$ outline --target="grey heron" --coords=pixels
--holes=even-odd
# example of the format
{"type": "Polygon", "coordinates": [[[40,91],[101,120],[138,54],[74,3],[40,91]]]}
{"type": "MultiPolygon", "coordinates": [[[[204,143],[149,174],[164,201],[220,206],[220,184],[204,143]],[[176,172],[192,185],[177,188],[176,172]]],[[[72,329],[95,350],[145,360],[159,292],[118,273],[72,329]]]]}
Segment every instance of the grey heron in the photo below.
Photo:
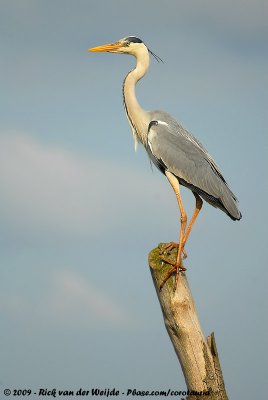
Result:
{"type": "Polygon", "coordinates": [[[126,113],[135,142],[135,149],[139,141],[144,146],[150,159],[161,172],[166,175],[175,193],[180,210],[181,222],[179,244],[171,242],[167,247],[177,246],[178,250],[176,262],[164,280],[165,281],[176,271],[176,280],[179,272],[185,270],[182,261],[186,256],[184,248],[193,225],[202,207],[203,199],[213,206],[222,210],[233,220],[240,220],[242,216],[238,208],[237,199],[228,186],[218,166],[206,149],[196,138],[171,116],[167,113],[162,111],[147,111],[143,110],[136,98],[135,89],[136,84],[146,73],[149,67],[150,59],[150,54],[157,58],[155,54],[151,52],[141,39],[134,36],[129,36],[115,42],[88,49],[92,52],[104,52],[130,54],[136,58],[136,67],[127,74],[123,83],[123,100],[126,113]],[[195,197],[196,206],[190,222],[187,227],[187,216],[184,209],[180,193],[180,184],[191,190],[195,197]]]}

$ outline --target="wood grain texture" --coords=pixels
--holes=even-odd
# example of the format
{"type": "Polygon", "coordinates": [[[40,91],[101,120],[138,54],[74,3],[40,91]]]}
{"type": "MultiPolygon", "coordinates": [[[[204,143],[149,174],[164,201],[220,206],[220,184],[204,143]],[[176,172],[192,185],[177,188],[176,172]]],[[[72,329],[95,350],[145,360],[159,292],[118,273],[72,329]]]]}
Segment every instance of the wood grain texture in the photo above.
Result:
{"type": "MultiPolygon", "coordinates": [[[[209,400],[228,400],[225,388],[216,346],[215,339],[213,334],[206,339],[202,331],[191,292],[189,286],[185,272],[180,273],[178,283],[176,288],[175,281],[175,273],[166,283],[161,290],[159,288],[170,266],[162,261],[163,244],[161,244],[149,253],[149,264],[153,280],[162,311],[166,328],[179,360],[185,379],[188,390],[209,393],[209,395],[201,396],[190,395],[186,399],[193,400],[203,398],[209,400]]],[[[175,249],[163,256],[171,262],[176,260],[177,250],[175,249]]]]}

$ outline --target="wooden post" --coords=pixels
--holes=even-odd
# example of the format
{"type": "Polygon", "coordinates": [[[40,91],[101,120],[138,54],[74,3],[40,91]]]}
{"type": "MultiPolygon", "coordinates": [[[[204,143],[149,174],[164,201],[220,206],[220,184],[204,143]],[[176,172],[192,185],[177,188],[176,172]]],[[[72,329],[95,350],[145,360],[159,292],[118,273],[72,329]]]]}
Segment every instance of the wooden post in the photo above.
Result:
{"type": "MultiPolygon", "coordinates": [[[[170,277],[161,290],[159,288],[171,266],[163,262],[162,258],[163,244],[161,244],[149,253],[149,264],[153,280],[162,311],[166,328],[174,347],[176,353],[180,362],[181,366],[189,392],[193,391],[187,398],[189,400],[199,400],[202,398],[208,400],[228,400],[227,394],[225,388],[215,341],[213,332],[206,340],[200,325],[192,296],[185,273],[180,273],[177,288],[175,284],[175,275],[170,277]],[[194,391],[199,392],[204,392],[204,396],[195,395],[194,391]]],[[[165,258],[172,262],[176,261],[177,250],[175,248],[167,254],[163,254],[165,258]]]]}

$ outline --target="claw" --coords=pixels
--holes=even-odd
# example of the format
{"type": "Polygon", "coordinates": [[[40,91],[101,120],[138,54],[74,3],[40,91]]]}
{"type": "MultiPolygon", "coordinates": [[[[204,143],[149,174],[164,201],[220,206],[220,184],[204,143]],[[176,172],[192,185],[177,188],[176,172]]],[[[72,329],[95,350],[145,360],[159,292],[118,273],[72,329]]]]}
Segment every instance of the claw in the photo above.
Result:
{"type": "Polygon", "coordinates": [[[179,277],[180,272],[186,271],[186,269],[183,265],[181,260],[179,264],[179,265],[161,256],[161,260],[167,264],[171,265],[173,267],[167,273],[164,278],[161,284],[160,285],[159,290],[161,290],[167,281],[173,274],[174,273],[176,273],[175,282],[175,288],[176,288],[178,283],[179,277]]]}
{"type": "Polygon", "coordinates": [[[169,242],[171,243],[168,243],[164,245],[163,246],[161,251],[160,254],[162,254],[166,252],[169,253],[172,249],[180,247],[178,246],[180,245],[174,242],[169,242]]]}
{"type": "MultiPolygon", "coordinates": [[[[167,273],[159,287],[160,292],[161,290],[162,289],[164,285],[170,277],[174,272],[177,272],[177,268],[175,267],[174,267],[169,271],[167,272],[169,273],[167,273]]],[[[176,284],[177,286],[177,281],[176,284]]]]}
{"type": "MultiPolygon", "coordinates": [[[[170,253],[174,248],[179,248],[179,244],[175,242],[172,242],[168,243],[164,245],[163,246],[161,251],[160,254],[166,253],[170,253]]],[[[183,259],[186,259],[187,258],[187,254],[183,247],[182,251],[183,257],[183,259]]]]}

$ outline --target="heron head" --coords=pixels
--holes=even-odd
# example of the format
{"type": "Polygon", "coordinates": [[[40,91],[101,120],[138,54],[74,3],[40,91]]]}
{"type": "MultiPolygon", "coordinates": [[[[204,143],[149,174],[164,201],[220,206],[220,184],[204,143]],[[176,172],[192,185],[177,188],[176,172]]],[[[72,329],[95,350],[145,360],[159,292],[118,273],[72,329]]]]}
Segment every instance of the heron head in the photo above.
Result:
{"type": "Polygon", "coordinates": [[[143,42],[142,40],[135,36],[128,36],[117,41],[117,42],[106,44],[92,48],[88,49],[88,51],[93,52],[106,52],[126,54],[130,54],[136,56],[142,51],[146,50],[147,52],[148,50],[146,46],[143,42]]]}
{"type": "Polygon", "coordinates": [[[141,56],[148,55],[148,51],[158,62],[163,62],[163,60],[149,49],[142,40],[135,36],[129,36],[124,38],[123,38],[114,43],[105,44],[103,45],[88,49],[88,51],[93,52],[106,52],[126,54],[130,54],[136,57],[141,56]]]}

